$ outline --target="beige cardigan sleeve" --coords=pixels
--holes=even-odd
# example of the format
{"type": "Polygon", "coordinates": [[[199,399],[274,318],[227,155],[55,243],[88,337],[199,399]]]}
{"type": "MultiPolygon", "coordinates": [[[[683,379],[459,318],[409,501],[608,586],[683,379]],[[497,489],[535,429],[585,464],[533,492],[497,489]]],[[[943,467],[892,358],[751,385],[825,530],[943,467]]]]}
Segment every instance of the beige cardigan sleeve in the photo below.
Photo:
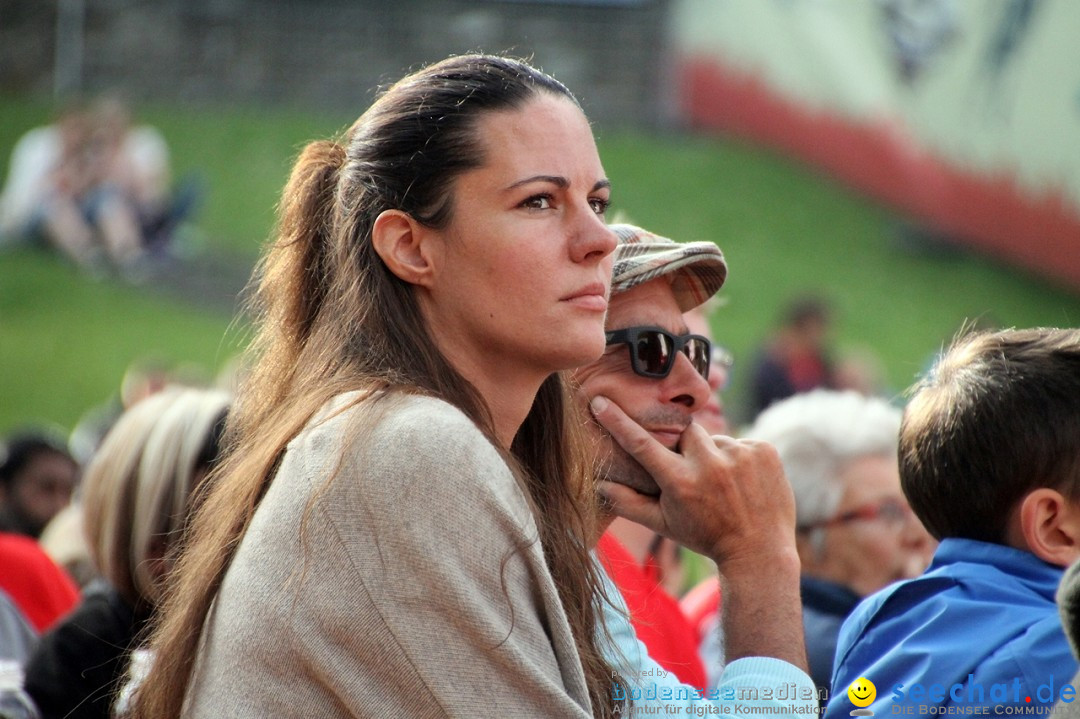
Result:
{"type": "Polygon", "coordinates": [[[305,432],[291,446],[238,551],[204,632],[200,663],[187,706],[192,716],[537,717],[591,716],[582,668],[523,493],[497,452],[466,417],[445,403],[425,398],[398,398],[372,429],[349,444],[350,411],[305,432]],[[327,484],[346,446],[350,447],[334,480],[327,484]]]}

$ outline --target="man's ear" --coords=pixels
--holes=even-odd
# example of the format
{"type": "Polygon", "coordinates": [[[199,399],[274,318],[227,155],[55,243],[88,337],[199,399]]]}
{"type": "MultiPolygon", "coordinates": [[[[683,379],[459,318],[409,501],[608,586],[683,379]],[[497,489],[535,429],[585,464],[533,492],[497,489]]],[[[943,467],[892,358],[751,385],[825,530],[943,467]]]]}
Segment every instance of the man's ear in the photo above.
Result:
{"type": "Polygon", "coordinates": [[[418,222],[409,214],[399,210],[384,210],[375,220],[372,230],[372,240],[374,249],[393,274],[408,283],[427,287],[431,281],[433,268],[430,259],[431,230],[418,222]]]}
{"type": "Polygon", "coordinates": [[[1048,563],[1064,567],[1068,566],[1080,557],[1080,503],[1074,502],[1052,488],[1042,487],[1031,492],[1022,499],[1019,513],[1022,534],[1029,551],[1048,563]]]}

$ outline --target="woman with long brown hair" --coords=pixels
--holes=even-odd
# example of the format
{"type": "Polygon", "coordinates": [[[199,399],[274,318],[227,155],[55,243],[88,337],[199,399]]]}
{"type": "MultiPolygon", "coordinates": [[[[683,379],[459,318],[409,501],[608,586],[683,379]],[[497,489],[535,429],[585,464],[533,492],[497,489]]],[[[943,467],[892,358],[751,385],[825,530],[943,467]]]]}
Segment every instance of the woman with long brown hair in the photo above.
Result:
{"type": "Polygon", "coordinates": [[[260,313],[250,376],[228,421],[229,453],[196,520],[152,640],[155,665],[139,691],[133,713],[138,717],[399,716],[611,716],[616,710],[609,691],[614,674],[596,645],[597,598],[602,593],[586,548],[592,525],[593,490],[571,401],[558,372],[597,358],[604,349],[603,325],[615,237],[603,224],[609,189],[586,118],[565,86],[522,62],[501,57],[464,55],[424,68],[390,87],[338,142],[312,142],[297,161],[281,202],[278,236],[261,261],[257,299],[260,313]]]}

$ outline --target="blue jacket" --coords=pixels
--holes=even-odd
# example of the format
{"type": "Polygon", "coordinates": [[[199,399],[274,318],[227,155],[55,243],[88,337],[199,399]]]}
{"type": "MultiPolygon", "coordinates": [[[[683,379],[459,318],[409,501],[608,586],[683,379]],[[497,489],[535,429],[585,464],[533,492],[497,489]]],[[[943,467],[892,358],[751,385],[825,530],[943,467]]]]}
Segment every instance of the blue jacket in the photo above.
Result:
{"type": "Polygon", "coordinates": [[[915,579],[897,583],[865,599],[845,621],[839,637],[827,719],[846,718],[855,707],[847,697],[847,687],[858,678],[867,678],[875,685],[877,697],[868,708],[878,716],[892,713],[894,703],[912,706],[918,715],[918,704],[981,706],[1022,704],[1026,707],[1051,706],[1078,668],[1060,624],[1054,594],[1064,569],[1045,563],[1031,553],[1000,545],[961,539],[946,539],[941,543],[927,572],[915,579]]]}

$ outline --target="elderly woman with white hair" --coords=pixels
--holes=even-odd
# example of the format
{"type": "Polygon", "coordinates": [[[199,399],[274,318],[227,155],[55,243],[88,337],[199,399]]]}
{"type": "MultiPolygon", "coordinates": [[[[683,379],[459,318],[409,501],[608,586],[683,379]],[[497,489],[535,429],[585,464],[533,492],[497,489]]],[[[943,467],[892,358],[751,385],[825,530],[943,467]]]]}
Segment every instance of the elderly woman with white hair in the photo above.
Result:
{"type": "Polygon", "coordinates": [[[45,717],[98,718],[109,717],[130,656],[159,601],[161,587],[183,535],[200,486],[217,458],[224,418],[231,399],[227,393],[213,390],[169,388],[137,403],[125,412],[111,429],[86,470],[82,490],[83,523],[90,554],[101,579],[91,583],[84,592],[82,603],[44,637],[26,667],[26,687],[45,717]]]}
{"type": "Polygon", "coordinates": [[[840,625],[860,599],[893,582],[919,575],[928,564],[935,544],[911,510],[900,488],[897,451],[901,412],[883,400],[849,391],[816,390],[777,402],[760,415],[744,436],[772,443],[778,451],[795,496],[797,517],[797,547],[802,565],[801,589],[805,632],[811,676],[820,688],[829,689],[834,654],[840,625]]]}

